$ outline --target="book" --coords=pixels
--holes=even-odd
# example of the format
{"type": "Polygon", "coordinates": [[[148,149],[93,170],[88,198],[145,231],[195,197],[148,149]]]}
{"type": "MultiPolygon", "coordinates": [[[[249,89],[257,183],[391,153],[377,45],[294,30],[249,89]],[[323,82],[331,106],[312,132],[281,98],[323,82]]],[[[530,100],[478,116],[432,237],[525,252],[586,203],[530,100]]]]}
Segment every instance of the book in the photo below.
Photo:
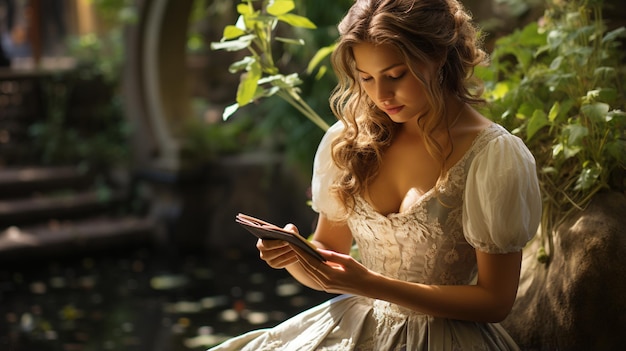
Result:
{"type": "Polygon", "coordinates": [[[239,213],[234,220],[252,234],[258,238],[266,240],[284,240],[300,248],[307,253],[322,261],[326,261],[324,257],[318,252],[316,247],[306,239],[299,234],[285,230],[275,225],[254,217],[245,214],[239,213]]]}

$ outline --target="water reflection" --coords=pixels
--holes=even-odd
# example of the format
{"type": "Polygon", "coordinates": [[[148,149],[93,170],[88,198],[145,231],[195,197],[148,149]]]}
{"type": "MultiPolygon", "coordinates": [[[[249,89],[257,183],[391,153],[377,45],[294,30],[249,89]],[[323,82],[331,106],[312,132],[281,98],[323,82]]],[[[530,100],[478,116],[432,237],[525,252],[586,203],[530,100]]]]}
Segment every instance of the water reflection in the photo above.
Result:
{"type": "Polygon", "coordinates": [[[41,350],[85,351],[90,350],[176,351],[201,350],[226,338],[253,329],[271,326],[298,312],[329,298],[327,294],[312,291],[302,287],[281,270],[270,269],[255,255],[246,259],[240,253],[232,252],[225,255],[198,255],[174,256],[148,249],[44,261],[12,262],[0,266],[0,349],[4,351],[41,350]]]}

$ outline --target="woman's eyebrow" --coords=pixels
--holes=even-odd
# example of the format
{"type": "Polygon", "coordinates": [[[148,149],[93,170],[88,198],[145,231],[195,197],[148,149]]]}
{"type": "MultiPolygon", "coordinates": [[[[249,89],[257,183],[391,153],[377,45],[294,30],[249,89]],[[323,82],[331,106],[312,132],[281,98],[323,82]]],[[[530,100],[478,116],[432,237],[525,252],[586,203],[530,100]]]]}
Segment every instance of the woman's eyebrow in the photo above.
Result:
{"type": "MultiPolygon", "coordinates": [[[[392,65],[385,68],[379,71],[379,73],[383,73],[387,71],[396,67],[404,65],[404,63],[395,63],[397,64],[392,64],[392,65]]],[[[361,73],[366,73],[366,74],[368,73],[362,70],[357,67],[355,67],[356,70],[361,73]]]]}

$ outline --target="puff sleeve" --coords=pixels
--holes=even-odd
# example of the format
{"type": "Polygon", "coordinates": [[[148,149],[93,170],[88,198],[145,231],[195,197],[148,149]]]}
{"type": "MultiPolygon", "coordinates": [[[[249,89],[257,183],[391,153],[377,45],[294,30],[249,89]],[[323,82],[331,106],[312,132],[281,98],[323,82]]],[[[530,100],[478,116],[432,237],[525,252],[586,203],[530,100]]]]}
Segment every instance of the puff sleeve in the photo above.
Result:
{"type": "Polygon", "coordinates": [[[334,163],[332,159],[331,151],[332,142],[341,132],[343,128],[343,124],[338,121],[328,129],[319,144],[314,159],[312,180],[311,184],[312,204],[313,210],[319,213],[322,213],[330,219],[337,218],[339,214],[343,209],[337,198],[332,195],[328,190],[338,176],[339,170],[334,163]]]}
{"type": "Polygon", "coordinates": [[[463,223],[466,240],[475,248],[488,253],[506,253],[520,251],[535,234],[541,217],[542,205],[534,158],[522,141],[514,135],[504,134],[491,141],[476,156],[470,166],[465,190],[463,214],[463,223]]]}

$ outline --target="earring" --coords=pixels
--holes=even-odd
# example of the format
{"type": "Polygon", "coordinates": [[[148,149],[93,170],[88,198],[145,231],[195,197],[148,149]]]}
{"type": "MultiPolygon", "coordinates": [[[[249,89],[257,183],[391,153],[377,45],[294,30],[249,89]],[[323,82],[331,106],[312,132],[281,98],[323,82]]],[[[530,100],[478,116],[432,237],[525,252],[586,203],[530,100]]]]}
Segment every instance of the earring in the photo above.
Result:
{"type": "Polygon", "coordinates": [[[442,85],[444,80],[444,74],[442,69],[440,69],[438,73],[438,77],[439,85],[442,85]]]}

